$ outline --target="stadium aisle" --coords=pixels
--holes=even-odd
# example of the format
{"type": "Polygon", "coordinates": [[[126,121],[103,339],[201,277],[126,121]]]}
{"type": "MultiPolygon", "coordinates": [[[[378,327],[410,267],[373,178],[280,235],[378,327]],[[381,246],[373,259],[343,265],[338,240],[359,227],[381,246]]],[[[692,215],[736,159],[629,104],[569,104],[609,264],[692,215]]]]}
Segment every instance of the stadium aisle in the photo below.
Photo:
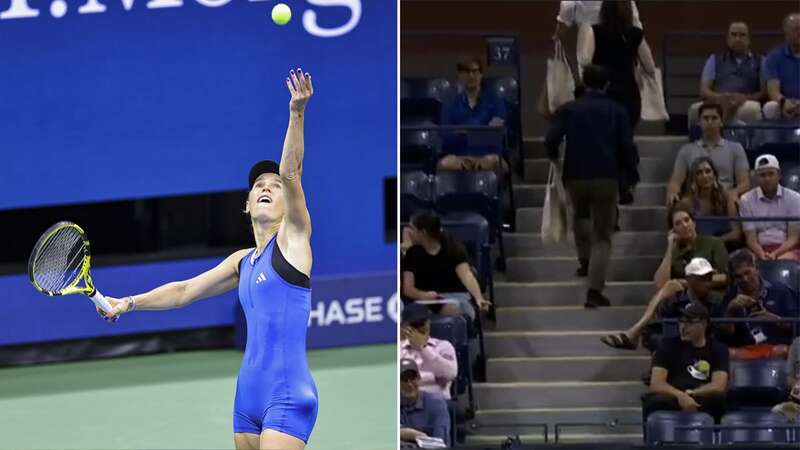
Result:
{"type": "MultiPolygon", "coordinates": [[[[236,377],[242,354],[235,350],[189,352],[108,360],[0,369],[0,449],[187,449],[233,449],[231,419],[236,377]]],[[[396,345],[382,345],[309,351],[309,363],[322,400],[316,428],[307,449],[328,449],[369,450],[395,447],[397,388],[384,382],[396,372],[396,345]]]]}

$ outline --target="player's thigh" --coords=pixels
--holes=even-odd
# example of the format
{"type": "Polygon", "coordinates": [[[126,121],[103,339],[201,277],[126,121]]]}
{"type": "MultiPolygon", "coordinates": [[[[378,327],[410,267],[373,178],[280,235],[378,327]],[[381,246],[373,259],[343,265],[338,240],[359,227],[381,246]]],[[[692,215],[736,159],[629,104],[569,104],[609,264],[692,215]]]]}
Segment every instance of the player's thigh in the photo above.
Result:
{"type": "Polygon", "coordinates": [[[260,450],[304,450],[305,444],[302,440],[293,436],[274,430],[266,429],[262,431],[260,438],[260,450]]]}
{"type": "Polygon", "coordinates": [[[235,448],[238,450],[259,450],[259,440],[260,438],[258,434],[248,433],[234,433],[234,438],[235,448]]]}

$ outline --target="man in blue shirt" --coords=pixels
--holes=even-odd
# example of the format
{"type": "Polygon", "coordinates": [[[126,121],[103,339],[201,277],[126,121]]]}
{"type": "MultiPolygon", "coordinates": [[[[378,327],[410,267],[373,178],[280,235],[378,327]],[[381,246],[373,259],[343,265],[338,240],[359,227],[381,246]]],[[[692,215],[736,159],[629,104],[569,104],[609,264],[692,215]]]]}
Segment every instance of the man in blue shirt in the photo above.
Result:
{"type": "Polygon", "coordinates": [[[703,101],[692,104],[688,113],[689,128],[697,126],[700,107],[704,101],[718,103],[723,107],[724,113],[723,119],[727,123],[735,120],[749,123],[761,120],[762,114],[760,102],[764,94],[764,85],[761,72],[762,58],[750,52],[750,37],[748,24],[742,22],[732,22],[729,26],[726,39],[727,51],[709,56],[703,69],[700,90],[700,95],[703,101]]]}
{"type": "Polygon", "coordinates": [[[783,24],[786,44],[774,49],[767,55],[764,66],[764,75],[767,85],[767,92],[770,100],[764,107],[764,117],[771,120],[777,120],[781,118],[795,120],[800,119],[800,13],[792,13],[785,18],[783,24]]]}
{"type": "Polygon", "coordinates": [[[545,145],[549,159],[555,164],[559,164],[559,151],[562,141],[566,139],[562,179],[569,194],[573,210],[573,228],[580,266],[579,271],[588,274],[589,284],[585,304],[587,308],[610,305],[610,301],[601,294],[605,284],[611,248],[611,239],[617,219],[617,204],[620,193],[630,193],[639,180],[638,167],[639,158],[626,110],[605,94],[609,84],[608,72],[602,67],[595,65],[587,65],[584,70],[585,95],[564,105],[558,112],[545,138],[545,145]]]}
{"type": "MultiPolygon", "coordinates": [[[[733,318],[777,319],[783,317],[798,317],[798,296],[796,292],[782,283],[769,281],[762,278],[757,267],[755,254],[743,248],[732,255],[729,263],[736,287],[726,297],[725,302],[727,306],[725,316],[733,318]]],[[[792,338],[792,322],[785,323],[748,323],[722,324],[719,329],[722,337],[731,347],[731,358],[749,359],[758,358],[786,358],[792,338]]]]}
{"type": "MultiPolygon", "coordinates": [[[[441,125],[465,125],[501,127],[505,125],[507,114],[505,103],[491,92],[482,89],[483,69],[483,63],[477,58],[472,58],[467,62],[458,64],[459,93],[442,107],[441,125]]],[[[501,164],[500,154],[488,153],[487,149],[467,147],[466,140],[466,132],[445,133],[444,146],[444,152],[454,152],[459,154],[449,154],[440,160],[439,168],[445,170],[496,170],[501,164]]]]}
{"type": "Polygon", "coordinates": [[[416,442],[417,437],[435,437],[441,439],[450,448],[450,418],[445,400],[440,396],[419,390],[418,382],[420,378],[418,366],[413,359],[401,359],[400,364],[400,394],[401,398],[400,413],[400,439],[404,442],[416,442]]]}

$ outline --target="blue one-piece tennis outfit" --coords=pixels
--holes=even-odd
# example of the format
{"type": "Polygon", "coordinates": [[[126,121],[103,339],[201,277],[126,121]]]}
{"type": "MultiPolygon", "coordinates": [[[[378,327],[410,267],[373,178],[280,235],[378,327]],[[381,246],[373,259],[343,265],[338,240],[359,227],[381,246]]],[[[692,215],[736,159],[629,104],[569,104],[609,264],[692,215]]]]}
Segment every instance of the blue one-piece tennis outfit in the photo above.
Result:
{"type": "Polygon", "coordinates": [[[316,420],[318,408],[318,393],[307,364],[306,349],[306,334],[310,311],[311,293],[309,279],[286,261],[277,245],[276,234],[257,258],[252,250],[240,263],[239,298],[247,321],[247,343],[238,378],[233,416],[234,432],[241,432],[259,434],[266,429],[276,430],[307,442],[316,420]]]}

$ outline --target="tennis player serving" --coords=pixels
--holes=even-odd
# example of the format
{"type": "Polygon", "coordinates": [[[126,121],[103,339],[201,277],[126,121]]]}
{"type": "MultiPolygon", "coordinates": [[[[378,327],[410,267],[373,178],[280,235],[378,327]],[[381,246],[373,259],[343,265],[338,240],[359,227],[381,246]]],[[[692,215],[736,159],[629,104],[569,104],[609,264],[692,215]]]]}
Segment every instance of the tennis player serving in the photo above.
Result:
{"type": "Polygon", "coordinates": [[[238,287],[238,295],[247,320],[247,343],[238,377],[233,416],[234,441],[237,449],[274,449],[287,450],[304,449],[315,423],[318,409],[318,397],[315,384],[307,365],[306,336],[311,301],[310,278],[312,255],[310,245],[311,226],[301,181],[304,152],[304,117],[306,104],[313,93],[311,77],[299,68],[291,71],[286,81],[291,97],[289,105],[289,123],[280,162],[260,161],[252,167],[249,174],[249,192],[245,209],[251,219],[256,247],[235,252],[214,268],[189,280],[168,283],[145,293],[119,299],[106,297],[113,307],[111,313],[96,310],[108,320],[116,320],[120,314],[136,310],[156,310],[178,308],[203,298],[217,295],[238,287]]]}

